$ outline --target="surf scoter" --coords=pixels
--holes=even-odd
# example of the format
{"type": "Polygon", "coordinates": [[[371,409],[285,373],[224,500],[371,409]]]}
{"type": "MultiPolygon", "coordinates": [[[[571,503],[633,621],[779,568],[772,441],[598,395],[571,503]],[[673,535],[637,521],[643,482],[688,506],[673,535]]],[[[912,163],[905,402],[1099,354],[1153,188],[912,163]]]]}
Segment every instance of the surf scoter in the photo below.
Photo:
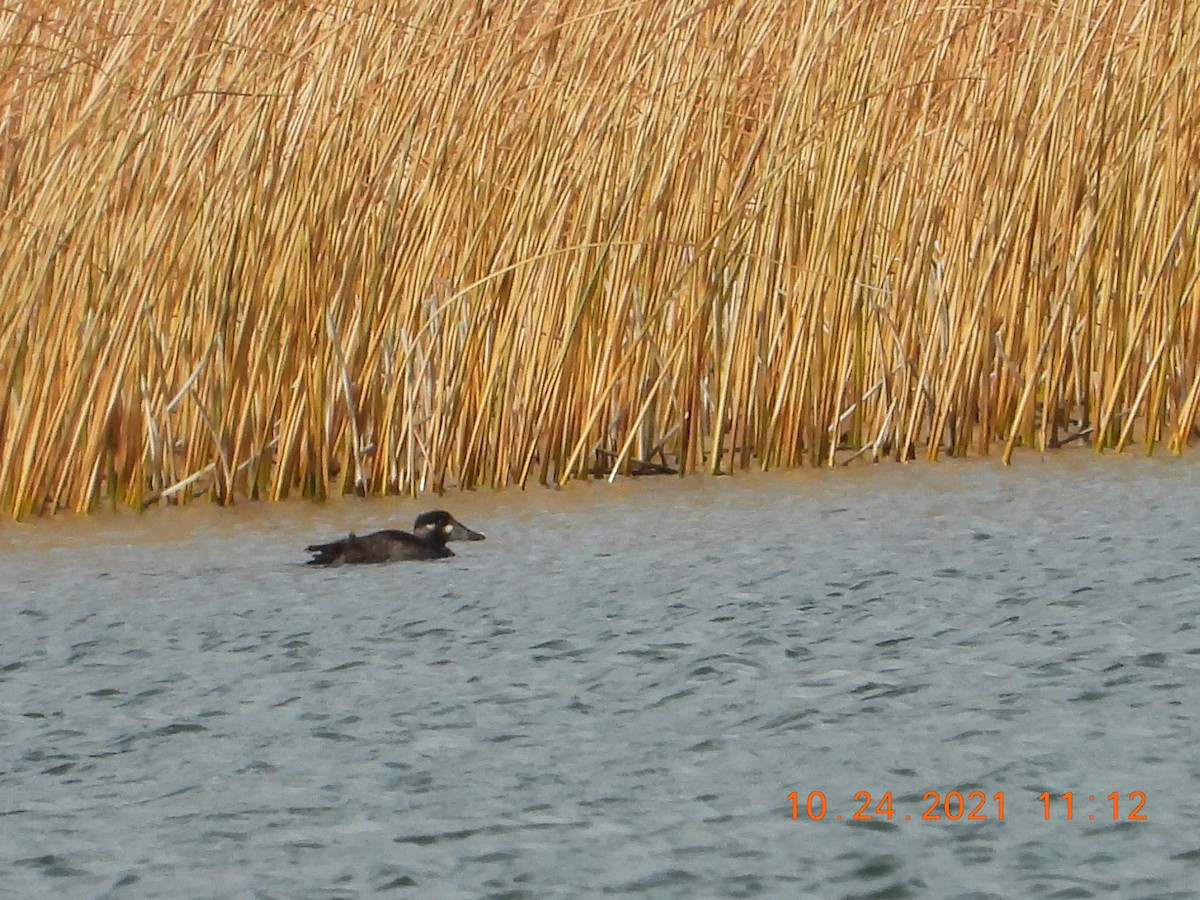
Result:
{"type": "Polygon", "coordinates": [[[485,536],[464,526],[446,511],[436,510],[423,513],[416,518],[412,533],[394,529],[382,530],[360,537],[351,532],[346,538],[322,544],[309,545],[306,549],[315,555],[308,561],[309,565],[336,566],[351,564],[382,563],[399,560],[420,560],[450,557],[456,555],[445,546],[448,541],[457,540],[477,541],[484,540],[485,536]]]}

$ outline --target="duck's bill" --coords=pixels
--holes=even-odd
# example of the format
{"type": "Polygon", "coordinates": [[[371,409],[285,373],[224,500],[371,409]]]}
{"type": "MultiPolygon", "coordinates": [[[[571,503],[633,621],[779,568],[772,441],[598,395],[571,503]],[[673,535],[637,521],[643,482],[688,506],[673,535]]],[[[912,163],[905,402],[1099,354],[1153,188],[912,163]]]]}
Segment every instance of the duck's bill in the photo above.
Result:
{"type": "Polygon", "coordinates": [[[486,540],[485,535],[470,529],[460,523],[455,522],[453,528],[448,537],[449,540],[473,541],[486,540]]]}

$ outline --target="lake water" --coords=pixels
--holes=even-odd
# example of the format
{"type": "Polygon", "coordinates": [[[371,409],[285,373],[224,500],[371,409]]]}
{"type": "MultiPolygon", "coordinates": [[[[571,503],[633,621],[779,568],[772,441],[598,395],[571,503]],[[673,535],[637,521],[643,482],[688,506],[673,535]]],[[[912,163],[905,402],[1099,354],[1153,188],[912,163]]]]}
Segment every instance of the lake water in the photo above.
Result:
{"type": "Polygon", "coordinates": [[[445,498],[157,510],[0,527],[0,897],[515,898],[565,897],[1195,898],[1200,877],[1200,490],[1200,462],[1067,451],[1004,468],[991,460],[716,478],[660,479],[445,498]],[[489,537],[444,561],[323,570],[302,566],[306,543],[379,527],[409,527],[416,512],[441,505],[489,537]],[[824,819],[810,821],[805,804],[819,790],[827,799],[824,819]],[[853,820],[867,791],[873,819],[853,820]]]}

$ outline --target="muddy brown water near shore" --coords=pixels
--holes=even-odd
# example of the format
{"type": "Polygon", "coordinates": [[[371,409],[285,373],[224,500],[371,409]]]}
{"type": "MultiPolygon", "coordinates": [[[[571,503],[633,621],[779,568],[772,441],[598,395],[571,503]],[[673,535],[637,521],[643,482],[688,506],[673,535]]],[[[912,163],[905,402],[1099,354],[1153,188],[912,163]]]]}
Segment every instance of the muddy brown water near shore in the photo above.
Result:
{"type": "Polygon", "coordinates": [[[1192,897],[1200,870],[1200,628],[1200,463],[1066,452],[1005,467],[985,461],[615,484],[413,500],[207,507],[0,526],[0,897],[667,897],[1192,897]],[[410,525],[416,512],[440,505],[489,537],[446,561],[326,570],[304,567],[304,545],[351,531],[410,525]],[[873,811],[889,792],[893,815],[851,820],[868,791],[873,811]],[[804,803],[819,790],[829,805],[823,821],[809,821],[804,803]],[[957,817],[956,789],[983,820],[957,817]]]}

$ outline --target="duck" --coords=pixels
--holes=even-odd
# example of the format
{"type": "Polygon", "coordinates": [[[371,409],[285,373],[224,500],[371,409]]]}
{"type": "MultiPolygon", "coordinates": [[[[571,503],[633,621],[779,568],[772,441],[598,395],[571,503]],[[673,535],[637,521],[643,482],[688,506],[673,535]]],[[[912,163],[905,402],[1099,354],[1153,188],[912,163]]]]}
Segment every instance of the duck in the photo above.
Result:
{"type": "Polygon", "coordinates": [[[455,555],[446,545],[449,540],[482,541],[486,535],[469,529],[444,510],[434,510],[417,515],[412,533],[396,529],[388,529],[361,536],[351,533],[345,538],[326,543],[309,545],[306,550],[315,555],[307,561],[308,565],[329,566],[380,563],[402,560],[425,560],[451,557],[455,555]]]}

